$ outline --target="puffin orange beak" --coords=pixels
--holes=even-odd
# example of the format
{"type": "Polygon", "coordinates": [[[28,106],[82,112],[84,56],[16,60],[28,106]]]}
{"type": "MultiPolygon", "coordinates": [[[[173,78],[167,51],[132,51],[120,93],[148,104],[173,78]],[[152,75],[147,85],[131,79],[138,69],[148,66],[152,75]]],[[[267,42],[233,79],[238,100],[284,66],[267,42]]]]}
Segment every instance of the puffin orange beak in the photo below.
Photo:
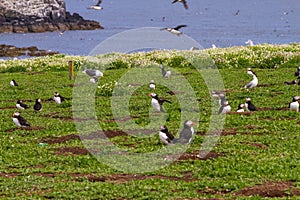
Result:
{"type": "Polygon", "coordinates": [[[148,95],[150,98],[151,94],[151,93],[149,93],[148,95]]]}
{"type": "Polygon", "coordinates": [[[195,124],[196,123],[192,122],[191,126],[194,126],[195,124]]]}

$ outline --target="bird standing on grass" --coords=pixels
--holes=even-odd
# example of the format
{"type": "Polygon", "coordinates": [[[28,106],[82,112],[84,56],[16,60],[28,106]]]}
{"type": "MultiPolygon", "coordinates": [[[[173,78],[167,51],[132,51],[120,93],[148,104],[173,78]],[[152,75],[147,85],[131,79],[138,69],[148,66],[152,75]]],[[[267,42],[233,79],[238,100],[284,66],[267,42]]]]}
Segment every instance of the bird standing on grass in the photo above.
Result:
{"type": "Polygon", "coordinates": [[[257,109],[251,101],[252,100],[248,97],[247,96],[245,106],[247,111],[257,111],[257,109]]]}
{"type": "Polygon", "coordinates": [[[300,65],[299,67],[298,65],[297,70],[294,74],[294,76],[295,76],[299,77],[300,75],[300,65]]]}
{"type": "Polygon", "coordinates": [[[41,111],[42,109],[41,99],[37,98],[39,99],[36,99],[36,101],[33,108],[34,108],[35,111],[41,111]]]}
{"type": "Polygon", "coordinates": [[[18,86],[18,84],[13,78],[10,82],[10,85],[13,86],[18,86]]]}
{"type": "Polygon", "coordinates": [[[238,108],[236,112],[240,113],[243,112],[244,112],[244,108],[242,107],[245,107],[245,104],[240,104],[239,103],[238,108]]]}
{"type": "Polygon", "coordinates": [[[299,99],[299,96],[294,96],[292,101],[289,105],[289,107],[290,111],[294,111],[299,112],[299,101],[298,103],[299,99]]]}
{"type": "Polygon", "coordinates": [[[151,90],[155,90],[156,88],[156,84],[155,86],[154,80],[151,80],[149,86],[150,91],[151,90]]]}
{"type": "Polygon", "coordinates": [[[17,126],[21,128],[24,127],[30,127],[30,123],[25,120],[20,114],[19,112],[15,112],[12,117],[13,121],[17,126]]]}
{"type": "Polygon", "coordinates": [[[26,104],[24,104],[22,100],[18,100],[16,104],[16,108],[23,110],[27,109],[28,108],[30,107],[26,104]]]}
{"type": "Polygon", "coordinates": [[[92,6],[89,6],[88,9],[101,10],[104,8],[100,6],[102,2],[102,0],[98,0],[97,4],[92,6]]]}
{"type": "Polygon", "coordinates": [[[166,144],[167,145],[172,144],[173,139],[174,141],[174,137],[170,132],[169,134],[168,128],[164,125],[165,126],[161,126],[160,129],[159,133],[159,137],[162,143],[166,144]]]}
{"type": "Polygon", "coordinates": [[[83,72],[84,73],[91,77],[90,80],[90,82],[95,83],[97,83],[99,78],[104,77],[103,73],[99,70],[91,69],[87,69],[83,70],[83,72]]]}
{"type": "Polygon", "coordinates": [[[170,101],[162,98],[159,98],[157,94],[153,93],[147,95],[152,97],[151,104],[154,109],[159,112],[165,112],[162,106],[164,102],[172,103],[170,101]]]}
{"type": "Polygon", "coordinates": [[[166,30],[173,34],[177,35],[178,36],[182,35],[183,33],[178,29],[184,28],[182,27],[187,27],[187,25],[179,25],[179,26],[172,28],[169,27],[160,29],[161,30],[166,30]]]}
{"type": "Polygon", "coordinates": [[[252,81],[250,81],[246,86],[245,84],[244,88],[249,89],[251,89],[257,86],[258,84],[258,79],[256,74],[254,74],[256,73],[252,71],[251,68],[248,68],[247,73],[248,75],[252,75],[253,78],[252,81]]]}
{"type": "Polygon", "coordinates": [[[184,8],[185,8],[187,11],[188,7],[186,0],[175,0],[171,3],[173,4],[178,2],[183,3],[184,8]]]}
{"type": "Polygon", "coordinates": [[[228,101],[227,100],[224,102],[223,103],[221,106],[219,110],[219,114],[225,114],[231,111],[231,106],[230,106],[228,101]]]}
{"type": "Polygon", "coordinates": [[[54,96],[53,99],[57,104],[61,104],[64,100],[64,96],[63,98],[58,92],[54,92],[54,96]]]}
{"type": "Polygon", "coordinates": [[[188,120],[184,122],[184,127],[180,133],[179,139],[178,141],[182,144],[190,144],[192,142],[192,138],[194,134],[194,127],[193,129],[194,123],[190,120],[188,120]]]}

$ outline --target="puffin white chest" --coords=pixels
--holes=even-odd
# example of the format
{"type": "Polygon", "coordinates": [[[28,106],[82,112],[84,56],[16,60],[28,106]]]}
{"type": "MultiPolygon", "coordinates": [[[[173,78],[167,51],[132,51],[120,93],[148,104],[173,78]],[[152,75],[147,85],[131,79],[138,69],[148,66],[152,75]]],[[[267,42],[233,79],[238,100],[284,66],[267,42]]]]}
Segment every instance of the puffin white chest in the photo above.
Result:
{"type": "Polygon", "coordinates": [[[13,118],[13,122],[19,127],[21,127],[21,125],[18,119],[17,118],[13,118]]]}
{"type": "Polygon", "coordinates": [[[151,104],[152,106],[155,110],[160,111],[161,111],[161,106],[158,101],[157,99],[153,98],[152,97],[151,104]]]}

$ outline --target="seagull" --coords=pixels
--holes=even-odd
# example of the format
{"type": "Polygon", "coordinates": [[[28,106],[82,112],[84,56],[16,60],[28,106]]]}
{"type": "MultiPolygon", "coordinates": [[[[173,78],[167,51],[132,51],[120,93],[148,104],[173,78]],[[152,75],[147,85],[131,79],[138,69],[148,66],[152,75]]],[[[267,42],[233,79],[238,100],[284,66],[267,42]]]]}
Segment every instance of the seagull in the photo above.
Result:
{"type": "Polygon", "coordinates": [[[61,104],[62,102],[63,100],[64,102],[64,97],[61,96],[58,92],[54,92],[54,96],[53,99],[57,104],[61,104]]]}
{"type": "Polygon", "coordinates": [[[155,90],[156,88],[156,84],[155,86],[154,80],[151,80],[149,86],[150,91],[151,90],[155,90]]]}
{"type": "Polygon", "coordinates": [[[37,98],[39,99],[36,99],[36,101],[33,107],[35,111],[41,111],[42,110],[41,99],[37,98]]]}
{"type": "Polygon", "coordinates": [[[16,108],[23,110],[27,109],[28,108],[30,107],[26,104],[24,104],[22,100],[18,100],[16,104],[16,108]]]}
{"type": "Polygon", "coordinates": [[[162,98],[159,98],[157,94],[153,93],[149,93],[151,94],[147,95],[152,97],[151,104],[154,109],[159,112],[165,112],[162,106],[164,102],[172,103],[170,101],[162,98]]]}
{"type": "Polygon", "coordinates": [[[102,3],[102,0],[98,0],[97,4],[92,6],[89,6],[88,9],[101,10],[104,8],[99,5],[102,3]]]}
{"type": "Polygon", "coordinates": [[[21,128],[24,127],[30,127],[30,123],[25,120],[22,116],[21,117],[19,112],[15,112],[12,117],[13,121],[17,126],[21,128]]]}
{"type": "Polygon", "coordinates": [[[184,122],[184,127],[182,131],[180,133],[179,142],[182,144],[188,144],[192,142],[192,138],[194,134],[194,127],[193,129],[194,123],[190,120],[188,120],[184,122]]]}
{"type": "Polygon", "coordinates": [[[178,2],[183,3],[185,9],[188,9],[188,6],[186,0],[175,0],[171,3],[173,4],[178,2]]]}
{"type": "Polygon", "coordinates": [[[182,35],[183,33],[180,31],[178,30],[184,27],[187,27],[187,25],[179,25],[179,26],[172,28],[163,28],[159,30],[166,30],[173,34],[177,35],[178,36],[182,35]]]}
{"type": "Polygon", "coordinates": [[[244,112],[243,106],[244,108],[245,106],[245,104],[239,104],[238,108],[236,112],[240,113],[243,112],[244,112]]]}
{"type": "Polygon", "coordinates": [[[240,11],[241,10],[237,10],[235,14],[236,17],[239,13],[240,11]]]}
{"type": "Polygon", "coordinates": [[[250,40],[248,40],[244,43],[250,46],[254,46],[254,45],[253,41],[249,39],[250,40]]]}
{"type": "Polygon", "coordinates": [[[294,96],[292,101],[289,105],[289,107],[290,111],[294,111],[299,112],[299,101],[298,103],[299,99],[299,96],[294,96]]]}
{"type": "Polygon", "coordinates": [[[214,44],[212,44],[212,49],[216,49],[218,47],[214,44]]]}
{"type": "Polygon", "coordinates": [[[247,96],[245,106],[247,111],[257,111],[257,109],[252,103],[250,98],[248,97],[247,96]]]}
{"type": "Polygon", "coordinates": [[[18,84],[13,78],[10,82],[10,85],[13,86],[18,86],[18,84]]]}
{"type": "Polygon", "coordinates": [[[165,126],[161,126],[160,129],[159,133],[159,137],[162,143],[164,143],[166,145],[172,144],[173,139],[174,141],[174,137],[170,132],[169,134],[168,128],[164,125],[165,126]]]}
{"type": "Polygon", "coordinates": [[[298,65],[297,70],[294,74],[294,76],[300,76],[300,65],[299,67],[298,65]]]}
{"type": "Polygon", "coordinates": [[[82,73],[84,73],[90,76],[90,77],[99,78],[104,76],[102,72],[98,70],[92,69],[86,69],[82,71],[84,72],[82,73]]]}
{"type": "Polygon", "coordinates": [[[228,101],[225,101],[222,105],[219,110],[219,114],[225,114],[231,111],[231,106],[230,106],[228,101]]]}
{"type": "Polygon", "coordinates": [[[247,73],[248,75],[252,75],[253,76],[253,80],[248,83],[248,84],[244,86],[244,88],[249,89],[256,87],[258,84],[258,80],[257,75],[250,69],[252,68],[248,68],[247,73]]]}
{"type": "Polygon", "coordinates": [[[161,67],[161,72],[163,77],[165,77],[166,73],[165,68],[164,70],[164,65],[159,66],[161,67]]]}

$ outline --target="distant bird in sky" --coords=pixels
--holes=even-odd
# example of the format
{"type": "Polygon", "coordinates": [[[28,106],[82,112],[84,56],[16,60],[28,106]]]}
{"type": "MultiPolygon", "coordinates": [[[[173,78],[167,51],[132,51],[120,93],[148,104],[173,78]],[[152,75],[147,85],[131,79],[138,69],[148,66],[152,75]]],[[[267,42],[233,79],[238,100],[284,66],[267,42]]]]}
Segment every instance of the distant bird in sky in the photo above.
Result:
{"type": "Polygon", "coordinates": [[[257,86],[258,84],[258,79],[256,74],[254,74],[256,73],[252,71],[251,68],[248,68],[247,73],[248,75],[252,75],[253,78],[252,81],[250,81],[246,86],[245,84],[244,88],[249,89],[251,89],[257,86]]]}
{"type": "Polygon", "coordinates": [[[37,98],[39,99],[36,99],[36,101],[33,107],[35,111],[41,111],[42,109],[41,99],[37,98]]]}
{"type": "Polygon", "coordinates": [[[164,125],[165,126],[161,126],[160,129],[159,133],[159,137],[162,143],[166,144],[167,145],[172,144],[173,139],[174,141],[174,137],[170,132],[169,134],[168,128],[164,125]]]}
{"type": "Polygon", "coordinates": [[[17,108],[23,110],[27,109],[28,108],[30,107],[26,104],[24,104],[22,100],[17,100],[16,107],[17,108]]]}
{"type": "Polygon", "coordinates": [[[173,34],[174,34],[178,36],[182,35],[183,33],[178,29],[184,28],[182,27],[187,27],[187,25],[180,25],[173,28],[170,28],[170,27],[159,29],[162,30],[166,30],[173,34]]]}
{"type": "Polygon", "coordinates": [[[13,86],[18,86],[18,84],[13,78],[10,82],[10,85],[13,86]]]}
{"type": "Polygon", "coordinates": [[[159,112],[165,112],[162,106],[164,102],[171,103],[170,101],[163,98],[159,98],[157,94],[153,93],[152,93],[147,96],[151,96],[152,97],[151,104],[154,109],[159,112]]]}
{"type": "Polygon", "coordinates": [[[299,112],[299,101],[298,103],[299,99],[299,96],[294,96],[291,103],[290,102],[289,107],[290,111],[294,111],[299,112]]]}
{"type": "Polygon", "coordinates": [[[245,43],[246,44],[249,46],[254,46],[254,44],[252,40],[248,39],[245,43]]]}
{"type": "Polygon", "coordinates": [[[30,127],[30,123],[25,120],[20,114],[19,112],[15,112],[12,117],[13,121],[15,124],[17,126],[21,128],[24,127],[30,127]]]}
{"type": "Polygon", "coordinates": [[[237,10],[235,14],[236,17],[239,13],[240,11],[241,10],[237,10]]]}
{"type": "Polygon", "coordinates": [[[251,101],[252,100],[248,97],[247,96],[245,106],[247,111],[257,111],[257,109],[251,101]]]}
{"type": "Polygon", "coordinates": [[[151,80],[149,86],[150,91],[151,90],[155,90],[156,88],[156,84],[155,86],[154,80],[151,80]]]}
{"type": "Polygon", "coordinates": [[[187,9],[188,9],[188,6],[186,0],[175,0],[171,3],[173,4],[178,2],[183,4],[184,8],[187,9]]]}
{"type": "Polygon", "coordinates": [[[102,0],[98,0],[97,4],[92,6],[89,6],[88,9],[101,10],[104,8],[100,6],[102,2],[102,0]]]}
{"type": "Polygon", "coordinates": [[[64,96],[63,98],[58,92],[54,92],[54,96],[53,99],[57,104],[61,104],[64,100],[64,96]]]}

